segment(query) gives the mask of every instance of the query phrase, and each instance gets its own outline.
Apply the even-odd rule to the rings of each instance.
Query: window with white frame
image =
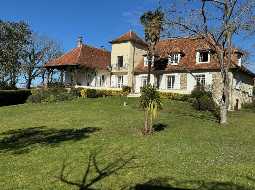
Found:
[[[197,86],[198,85],[199,87],[199,85],[204,86],[206,85],[206,79],[205,74],[198,74],[200,75],[196,75]]]
[[[147,85],[147,78],[148,77],[144,76],[142,77],[141,78],[141,87],[143,87]]]
[[[167,76],[167,89],[174,89],[175,87],[176,80],[176,76],[174,75],[171,75]]]
[[[117,79],[117,86],[118,88],[122,88],[123,84],[123,76],[121,75],[122,76],[118,76]]]
[[[101,75],[99,79],[99,84],[100,86],[104,86],[105,80],[105,75]]]
[[[171,54],[170,56],[169,54],[168,60],[168,64],[176,65],[177,64],[180,62],[180,58],[181,58],[180,54]]]
[[[148,58],[146,55],[144,58],[144,67],[148,66],[149,63]],[[152,60],[152,65],[153,67],[154,60],[155,60],[153,55]]]
[[[197,51],[196,57],[197,63],[209,63],[210,61],[210,52],[208,51],[199,51],[198,53]]]

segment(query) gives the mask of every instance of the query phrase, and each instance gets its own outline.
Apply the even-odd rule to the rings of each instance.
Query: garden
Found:
[[[229,113],[229,123],[224,128],[219,124],[213,112],[196,110],[193,104],[186,101],[163,99],[159,117],[153,121],[154,134],[145,136],[140,132],[144,125],[144,111],[139,105],[139,99],[121,96],[101,96],[97,98],[76,98],[71,100],[57,101],[50,101],[55,99],[50,98],[42,103],[28,103],[17,105],[0,107],[0,185],[2,190],[13,189],[59,189],[64,190],[85,188],[90,189],[193,189],[249,190],[255,188],[255,173],[254,169],[255,157],[254,147],[255,121],[253,108],[245,109],[241,111]]]

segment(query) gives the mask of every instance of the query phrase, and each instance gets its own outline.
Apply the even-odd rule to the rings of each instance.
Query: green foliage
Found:
[[[153,131],[153,120],[157,118],[158,114],[158,110],[162,108],[161,106],[161,102],[160,95],[156,88],[149,84],[149,85],[144,86],[141,90],[140,105],[144,110],[144,123],[143,134],[151,134]]]
[[[31,94],[31,91],[29,90],[0,90],[0,106],[5,106],[12,105],[21,104],[25,103],[28,98]]]
[[[128,95],[131,91],[131,87],[127,86],[123,86],[122,89],[123,96],[124,95]]]
[[[141,89],[140,106],[144,109],[145,109],[149,108],[151,103],[154,102],[155,102],[158,107],[160,108],[161,106],[161,102],[160,95],[156,88],[149,84],[150,85],[147,85],[141,88]]]
[[[87,97],[90,98],[96,98],[100,96],[100,94],[97,90],[93,89],[87,89]]]
[[[2,190],[16,190],[20,189],[31,190],[36,190],[41,188],[51,190],[59,189],[64,190],[69,190],[73,187],[56,182],[52,183],[53,176],[59,176],[62,164],[66,160],[66,174],[70,179],[80,182],[84,170],[89,162],[89,154],[98,149],[98,159],[100,168],[105,168],[109,162],[115,163],[116,158],[122,160],[135,155],[135,160],[121,170],[121,179],[115,175],[111,176],[109,180],[102,180],[92,188],[118,190],[124,187],[147,183],[145,178],[164,177],[169,173],[169,181],[174,189],[199,189],[203,184],[217,181],[226,184],[219,187],[220,190],[255,190],[255,183],[244,177],[236,177],[234,183],[245,185],[244,189],[229,185],[234,176],[242,175],[254,176],[255,150],[254,152],[255,142],[254,138],[255,130],[254,125],[255,121],[254,112],[244,110],[229,113],[229,120],[228,127],[220,128],[215,119],[210,112],[198,112],[186,102],[163,100],[163,109],[156,124],[160,123],[166,125],[166,129],[143,140],[136,134],[138,129],[143,125],[142,119],[144,112],[138,109],[139,99],[135,98],[115,97],[97,99],[80,99],[74,102],[62,102],[58,104],[51,104],[37,105],[33,104],[5,107],[0,107],[0,157],[1,173],[0,178]],[[94,133],[82,132],[88,127],[102,128]],[[202,190],[214,190],[218,188],[213,184]],[[22,182],[13,178],[21,175],[22,170]],[[127,101],[129,106],[123,107],[123,101]],[[37,168],[43,164],[43,169]],[[186,182],[192,180],[191,184]]]
[[[163,99],[167,99],[181,101],[190,101],[191,97],[191,95],[185,94],[172,93],[168,92],[160,92],[160,97]]]
[[[220,117],[220,113],[219,108],[215,102],[214,100],[211,92],[205,90],[203,86],[197,86],[192,92],[191,97],[193,98],[193,102],[192,104],[195,109],[201,111],[209,111],[213,113],[218,120]]]
[[[86,97],[91,98],[103,97],[114,96],[124,96],[128,94],[121,92],[123,91],[113,90],[105,90],[91,89],[87,89],[83,88],[81,89],[80,90],[80,96],[84,98]]]
[[[24,56],[25,48],[28,43],[28,40],[31,34],[31,31],[29,27],[26,23],[22,22],[5,22],[0,20],[0,75],[0,80],[8,83],[9,86],[13,86],[13,88],[16,84],[18,79],[18,75],[20,74],[20,61],[23,56]]]
[[[154,10],[156,11],[150,11],[146,12],[140,17],[140,21],[141,23],[144,27],[145,38],[146,42],[150,45],[154,45],[158,42],[160,38],[160,34],[163,29],[164,15],[164,13],[159,9]]]
[[[12,86],[5,81],[0,81],[0,90],[17,90],[16,86]]]
[[[68,91],[67,89],[61,88],[49,88],[47,89],[38,89],[32,90],[32,95],[30,96],[29,97],[27,101],[29,103],[51,103],[55,102],[72,100],[78,97],[78,95],[74,93],[73,92],[72,90]]]

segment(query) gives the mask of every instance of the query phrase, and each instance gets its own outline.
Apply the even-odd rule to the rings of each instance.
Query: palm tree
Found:
[[[150,81],[151,67],[153,60],[154,58],[155,60],[155,47],[158,42],[159,42],[160,38],[161,31],[163,30],[164,14],[161,10],[160,8],[159,8],[154,11],[150,11],[146,12],[140,17],[140,21],[144,28],[145,38],[146,43],[147,41],[148,47],[147,55],[148,63],[148,73],[147,82],[149,85]]]
[[[144,135],[151,134],[153,131],[153,120],[157,118],[159,109],[161,109],[161,104],[160,95],[156,88],[149,84],[142,88],[142,93],[140,99],[140,106],[143,108],[144,112],[144,124],[143,133]]]

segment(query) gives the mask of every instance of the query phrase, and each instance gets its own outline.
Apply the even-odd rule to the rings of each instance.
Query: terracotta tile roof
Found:
[[[130,31],[122,35],[116,39],[111,41],[110,43],[114,44],[115,43],[120,43],[129,41],[145,46],[147,46],[146,42],[141,38],[134,32],[132,31]]]
[[[169,72],[181,71],[190,70],[188,71],[197,70],[216,70],[220,69],[220,66],[214,56],[214,55],[215,54],[211,55],[210,63],[203,63],[197,64],[196,61],[196,52],[199,51],[204,50],[208,50],[212,49],[205,40],[201,38],[192,37],[189,37],[185,38],[180,38],[161,40],[156,46],[156,54],[162,62],[162,60],[165,60],[165,64],[167,61],[167,57],[168,59],[169,54],[178,52],[181,53],[181,59],[179,64],[177,65],[167,65],[167,63],[164,69],[164,71],[171,71]],[[144,67],[144,63],[143,58],[135,69],[135,72],[147,72],[147,67]],[[237,59],[232,62],[233,63],[231,67],[237,67],[237,65],[233,62],[237,63]]]
[[[111,61],[111,53],[105,50],[96,48],[86,45],[83,44],[79,47],[75,48],[58,58],[52,60],[46,64],[45,63],[45,67],[55,67],[66,66],[77,65],[81,67],[89,68],[94,69],[107,70],[107,67],[110,65]]]

